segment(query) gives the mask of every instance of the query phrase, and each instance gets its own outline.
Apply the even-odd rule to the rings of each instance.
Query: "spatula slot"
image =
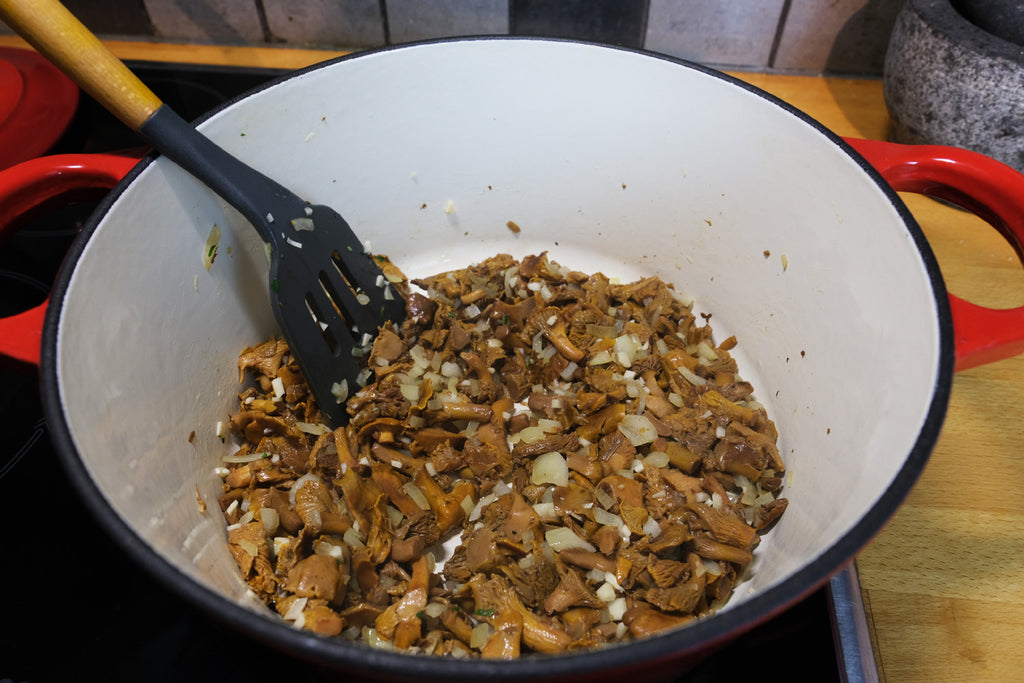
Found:
[[[347,286],[353,297],[357,297],[359,293],[359,288],[352,283],[359,282],[358,274],[353,272],[346,261],[336,249],[331,252],[331,260],[342,280]]]
[[[306,306],[314,323],[318,328],[332,355],[337,355],[341,350],[341,342],[336,337],[332,330],[329,317],[325,316],[321,302],[318,302],[312,294],[307,294],[305,300]],[[336,314],[340,316],[340,311],[334,306]]]

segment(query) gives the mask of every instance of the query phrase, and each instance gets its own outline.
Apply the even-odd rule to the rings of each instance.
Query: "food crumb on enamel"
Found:
[[[521,228],[515,222],[510,220],[506,224],[507,228],[513,233],[518,234],[521,232]]]
[[[209,271],[216,257],[221,237],[221,231],[218,224],[214,224],[212,227],[204,246],[203,257],[203,263],[206,270]]]
[[[783,271],[787,271],[789,263],[789,259],[787,255],[785,254],[781,255],[781,260]]]
[[[445,204],[444,209],[445,214],[453,214],[455,211],[454,203],[452,199],[448,199]]]

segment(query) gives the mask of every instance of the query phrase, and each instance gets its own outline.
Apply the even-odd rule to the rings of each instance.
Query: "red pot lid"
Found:
[[[79,99],[79,89],[64,74],[38,53],[24,49],[0,47],[0,170],[46,153],[65,131],[75,112]]]

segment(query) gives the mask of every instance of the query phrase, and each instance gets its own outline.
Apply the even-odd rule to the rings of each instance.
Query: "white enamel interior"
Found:
[[[309,199],[336,207],[378,253],[386,253],[412,277],[455,268],[502,251],[518,256],[544,251],[568,267],[630,279],[655,274],[695,297],[697,309],[710,313],[718,339],[736,334],[741,374],[752,381],[779,428],[780,449],[793,475],[786,491],[790,508],[759,549],[755,570],[735,600],[786,580],[846,534],[889,486],[917,439],[935,387],[939,348],[935,296],[925,266],[896,208],[859,165],[814,126],[754,93],[710,74],[642,54],[563,42],[498,40],[439,43],[370,54],[304,73],[237,103],[203,123],[202,130],[226,148]],[[215,504],[220,482],[213,472],[225,450],[214,428],[234,410],[239,350],[276,332],[266,297],[265,258],[252,228],[179,169],[162,158],[145,169],[105,215],[77,263],[64,300],[57,347],[59,389],[73,442],[100,492],[129,526],[180,572],[240,603],[247,599],[224,544],[225,528]],[[218,258],[207,273],[200,256],[213,224],[224,230]],[[200,514],[196,489],[208,505]]]

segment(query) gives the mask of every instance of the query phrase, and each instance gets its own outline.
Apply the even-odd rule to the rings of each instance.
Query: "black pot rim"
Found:
[[[87,507],[127,554],[163,583],[214,618],[268,645],[323,667],[378,679],[513,680],[606,676],[641,666],[671,665],[734,638],[807,597],[843,569],[880,530],[904,500],[921,473],[941,429],[951,391],[954,360],[952,319],[945,287],[938,265],[924,234],[895,191],[843,139],[796,108],[751,85],[713,69],[681,59],[630,48],[601,45],[596,47],[637,53],[704,73],[764,98],[809,124],[858,163],[887,196],[914,240],[934,293],[939,335],[937,379],[919,435],[893,481],[860,521],[832,546],[781,583],[731,608],[681,629],[626,644],[562,655],[526,656],[514,661],[462,660],[390,653],[339,639],[326,639],[262,617],[197,583],[164,560],[112,509],[90,476],[77,451],[63,414],[57,376],[57,354],[61,311],[76,264],[104,214],[156,155],[143,159],[99,205],[69,252],[53,288],[43,330],[40,367],[42,400],[60,460]],[[361,56],[418,45],[470,41],[548,41],[594,45],[586,41],[506,36],[484,36],[422,41],[346,55],[284,75],[209,112],[201,121],[242,99],[283,80]]]

